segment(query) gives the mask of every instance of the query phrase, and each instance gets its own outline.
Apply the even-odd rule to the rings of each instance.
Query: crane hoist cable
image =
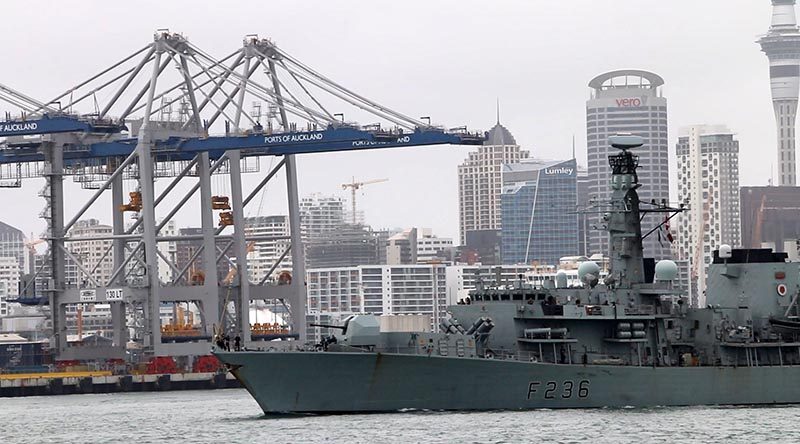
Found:
[[[259,216],[262,214],[262,210],[266,194],[268,190],[269,186],[269,181],[262,188],[258,209],[256,215]],[[274,167],[274,163],[276,156],[270,156],[270,163],[268,171],[272,171],[273,167]]]
[[[232,289],[232,284],[233,278],[239,274],[237,267],[232,267],[223,282],[227,281],[228,288],[224,302],[222,306],[223,308],[220,313],[220,317],[218,325],[220,326],[220,331],[224,331],[223,327],[223,323],[226,315],[228,311],[228,305],[230,301],[230,297]],[[241,323],[241,319],[237,321]]]

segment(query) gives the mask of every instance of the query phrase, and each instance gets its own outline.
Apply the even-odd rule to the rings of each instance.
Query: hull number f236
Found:
[[[574,397],[583,399],[589,396],[590,380],[581,380],[577,382],[569,380],[566,380],[560,383],[553,381],[542,382],[540,381],[531,381],[528,386],[527,397],[528,400],[535,399],[556,400],[554,399],[570,399]]]

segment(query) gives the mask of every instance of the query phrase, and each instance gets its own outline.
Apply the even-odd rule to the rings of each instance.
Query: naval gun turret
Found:
[[[313,326],[339,330],[340,332],[323,339],[319,346],[325,349],[330,345],[337,344],[344,346],[369,348],[378,345],[380,341],[380,322],[378,316],[371,314],[355,314],[347,317],[342,323],[342,325],[318,324],[309,324]]]

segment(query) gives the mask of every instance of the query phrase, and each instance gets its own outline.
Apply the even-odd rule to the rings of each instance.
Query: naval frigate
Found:
[[[800,265],[768,249],[734,249],[724,245],[715,251],[707,272],[706,307],[693,307],[675,283],[678,269],[674,261],[643,258],[641,217],[652,212],[664,213],[665,220],[686,208],[639,200],[638,158],[633,151],[644,143],[638,136],[613,136],[609,142],[620,151],[609,156],[612,195],[602,219],[610,237],[610,272],[602,280],[598,264],[586,261],[578,267],[582,285],[570,286],[562,274],[540,286],[522,282],[511,285],[479,286],[469,297],[448,308],[449,316],[442,321],[439,332],[381,332],[377,315],[350,315],[335,333],[317,345],[267,350],[230,352],[218,350],[213,351],[250,393],[265,412],[368,412],[410,409],[465,410],[800,403],[800,312],[798,308]]]

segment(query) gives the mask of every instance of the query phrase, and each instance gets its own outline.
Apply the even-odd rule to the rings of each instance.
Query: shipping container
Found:
[[[17,367],[43,366],[52,364],[52,358],[50,354],[48,343],[44,341],[36,342],[19,342],[7,343],[9,342],[0,343],[0,370],[12,370]]]

